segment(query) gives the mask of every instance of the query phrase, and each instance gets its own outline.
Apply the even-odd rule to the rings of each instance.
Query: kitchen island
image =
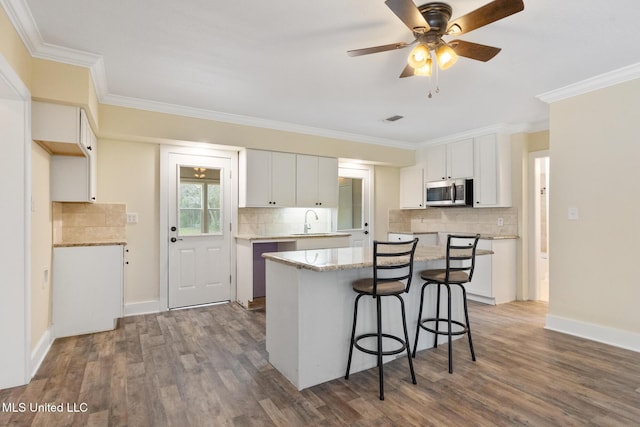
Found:
[[[350,284],[355,280],[372,276],[373,254],[372,248],[348,247],[344,248],[307,250],[268,253],[262,254],[266,261],[266,348],[269,355],[269,362],[300,390],[327,381],[344,376],[348,354],[353,316],[353,306],[356,295]],[[445,246],[423,246],[416,249],[414,261],[414,275],[409,294],[404,295],[409,337],[414,340],[422,281],[419,275],[423,269],[444,267]],[[391,298],[383,299],[383,332],[401,336],[403,332],[398,302]],[[357,334],[375,331],[375,311],[372,298],[362,298],[360,305]],[[351,374],[376,366],[376,357],[355,350],[353,355]],[[463,320],[461,295],[453,290],[452,319]],[[425,302],[424,317],[433,317],[435,306],[426,302],[435,300],[435,287],[430,287]],[[423,332],[419,341],[418,351],[432,347],[433,337]],[[404,352],[398,355],[384,357],[384,363],[399,357],[407,357]],[[478,250],[477,255],[492,254],[487,250]],[[364,344],[372,348],[376,344],[372,340]],[[396,347],[397,343],[385,343]]]

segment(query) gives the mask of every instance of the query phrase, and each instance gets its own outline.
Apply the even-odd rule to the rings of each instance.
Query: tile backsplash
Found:
[[[308,208],[240,208],[238,211],[238,234],[265,235],[290,234],[304,233],[305,214],[311,227],[309,233],[315,233],[330,232],[332,229],[332,223],[333,209],[325,208],[315,208],[311,210],[318,215],[318,221],[312,211],[307,214]]]
[[[70,203],[53,202],[52,207],[53,235],[53,244],[60,244],[110,242],[126,242],[126,204]]]
[[[389,230],[396,232],[425,232],[434,231],[439,232],[444,231],[478,233],[485,234],[518,235],[518,213],[517,208],[471,208],[457,207],[455,208],[431,208],[419,210],[406,210],[394,209],[389,211]],[[502,225],[498,225],[501,218]]]

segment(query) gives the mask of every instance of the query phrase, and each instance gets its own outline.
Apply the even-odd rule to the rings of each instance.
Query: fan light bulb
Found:
[[[450,46],[444,43],[436,49],[436,56],[439,66],[443,71],[449,68],[457,62],[458,57],[454,50]]]
[[[414,70],[422,67],[426,65],[427,61],[430,57],[428,48],[421,44],[417,45],[411,52],[408,58],[408,63]]]
[[[428,77],[432,75],[432,62],[431,58],[427,58],[426,64],[421,67],[417,68],[414,69],[414,75],[421,76],[426,76]]]

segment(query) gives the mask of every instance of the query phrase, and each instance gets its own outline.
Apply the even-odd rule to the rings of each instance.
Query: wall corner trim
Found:
[[[40,366],[44,360],[50,349],[55,339],[53,333],[52,326],[50,326],[41,337],[37,344],[31,353],[30,368],[30,378],[33,378],[37,372]]]
[[[640,78],[640,63],[636,63],[619,69],[577,82],[567,86],[537,95],[536,97],[542,101],[549,104],[569,98],[629,81]]]

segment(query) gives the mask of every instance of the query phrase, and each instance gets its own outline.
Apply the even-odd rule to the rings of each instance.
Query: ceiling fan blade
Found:
[[[402,78],[409,77],[414,75],[414,68],[407,64],[402,72],[399,77]]]
[[[386,0],[385,3],[398,18],[412,31],[417,28],[425,28],[420,32],[427,32],[431,28],[412,0]]]
[[[447,33],[454,35],[464,34],[481,27],[521,11],[525,8],[522,0],[495,0],[467,14],[449,22]]]
[[[494,47],[470,42],[461,40],[453,40],[448,43],[457,55],[481,61],[485,62],[496,56],[502,49]]]
[[[352,50],[347,51],[347,54],[352,57],[387,51],[392,50],[401,49],[407,47],[412,43],[399,42],[391,44],[372,47]]]

